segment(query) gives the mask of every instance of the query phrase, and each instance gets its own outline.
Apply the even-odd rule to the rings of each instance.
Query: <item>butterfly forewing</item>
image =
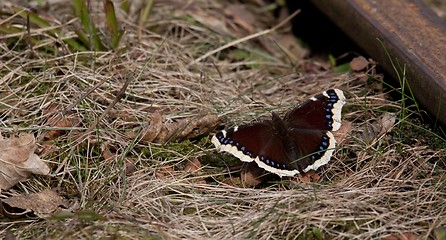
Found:
[[[271,172],[279,170],[283,176],[292,176],[298,173],[294,164],[291,164],[291,160],[295,158],[295,156],[290,156],[283,139],[277,133],[273,127],[271,121],[266,121],[237,127],[218,133],[213,137],[212,142],[219,148],[224,151],[228,152],[237,157],[242,161],[249,162],[254,161],[263,168]],[[287,141],[291,142],[292,138]]]
[[[213,137],[212,141],[216,147],[221,148],[221,150],[228,152],[239,158],[243,161],[247,162],[251,162],[255,158],[265,145],[269,142],[271,137],[273,134],[273,129],[269,120],[264,122],[258,122],[248,125],[244,125],[239,127],[235,127],[226,131],[219,132]]]
[[[290,127],[299,128],[325,130],[339,130],[341,119],[341,109],[345,102],[345,98],[341,90],[335,89],[331,89],[315,96],[303,103],[286,114],[284,121],[288,123]]]

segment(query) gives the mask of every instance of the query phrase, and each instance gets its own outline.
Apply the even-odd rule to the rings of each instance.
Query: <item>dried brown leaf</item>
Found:
[[[174,139],[173,135],[176,133],[179,127],[180,123],[174,122],[176,123],[172,123],[164,125],[161,130],[159,134],[155,140],[154,138],[154,142],[163,143],[165,143],[169,141],[169,140],[173,141]]]
[[[366,69],[367,67],[370,63],[367,59],[362,56],[360,56],[355,58],[350,62],[350,66],[353,71],[360,71]]]
[[[278,40],[277,42],[282,50],[278,52],[284,52],[288,55],[286,56],[295,60],[300,60],[307,56],[309,53],[308,49],[305,48],[301,46],[298,42],[296,38],[293,34],[289,33],[290,34],[286,34],[278,36]]]
[[[392,234],[383,238],[383,240],[414,240],[418,239],[418,235],[413,233],[396,233]]]
[[[61,128],[67,128],[77,126],[80,122],[80,118],[72,115],[62,116],[59,115],[63,109],[63,107],[56,103],[51,103],[43,110],[43,114],[46,119],[45,124],[50,127]],[[55,130],[50,130],[45,134],[44,138],[48,140],[53,140],[60,136],[66,132],[66,130],[54,129]]]
[[[228,177],[226,178],[222,181],[225,185],[226,184],[232,186],[243,186],[243,184],[241,178]]]
[[[178,137],[178,140],[182,140],[196,137],[208,132],[212,130],[218,125],[219,121],[219,119],[217,115],[211,114],[210,115],[200,116],[199,116],[195,118],[191,120],[193,121],[185,121],[184,127],[181,133]]]
[[[380,117],[379,121],[381,128],[381,130],[379,134],[382,135],[386,133],[387,132],[391,131],[391,130],[395,124],[396,120],[396,115],[393,113],[386,112]]]
[[[254,31],[253,26],[254,23],[256,19],[254,15],[248,10],[244,4],[230,4],[224,11],[224,12],[227,16],[231,17],[233,22],[234,22],[248,32],[252,33]]]
[[[155,175],[157,178],[164,179],[172,177],[175,173],[176,171],[170,166],[163,166],[155,172]]]
[[[149,122],[148,127],[144,130],[142,140],[146,142],[150,142],[165,143],[169,141],[179,141],[187,139],[196,137],[206,133],[214,129],[218,124],[220,120],[217,115],[212,114],[190,118],[181,119],[171,123],[164,123],[164,117],[158,112],[154,112],[150,118]],[[133,138],[136,136],[135,132],[131,132],[127,134],[127,138]]]
[[[38,193],[29,194],[25,194],[17,196],[10,197],[6,199],[1,199],[1,204],[0,211],[2,211],[2,214],[10,218],[15,218],[24,217],[27,213],[32,213],[41,218],[46,217],[55,212],[62,209],[61,206],[65,208],[69,207],[67,200],[60,196],[56,191],[50,190],[44,190]]]
[[[313,183],[317,183],[319,181],[320,177],[317,172],[313,171],[315,170],[310,170],[310,171],[298,175],[298,179],[302,182],[307,184],[313,182]]]
[[[336,140],[338,146],[341,146],[346,144],[350,141],[350,137],[349,133],[351,132],[352,127],[352,123],[348,121],[343,121],[340,128],[336,131],[332,132]]]
[[[183,169],[185,172],[192,173],[196,172],[202,168],[201,163],[197,157],[193,157],[192,159],[188,160]],[[202,177],[196,177],[189,179],[189,181],[194,183],[201,184],[206,184],[206,180]]]
[[[376,119],[371,120],[365,123],[362,128],[361,130],[362,132],[361,136],[364,141],[365,142],[369,144],[373,143],[375,141],[382,136],[391,130],[395,124],[396,120],[396,115],[393,113],[386,112]]]
[[[209,14],[205,12],[189,12],[189,13],[195,20],[208,27],[214,31],[218,32],[218,33],[226,35],[230,33],[227,28],[226,25],[223,20],[215,16]]]
[[[108,145],[107,143],[103,143],[102,145],[101,143],[101,154],[104,159],[104,161],[108,161],[112,159],[114,156],[114,154],[112,154],[107,145]]]
[[[250,162],[245,165],[241,172],[241,182],[246,186],[256,186],[262,182],[262,178],[265,174],[265,171],[261,168],[255,163],[254,162]]]
[[[160,143],[165,143],[169,141],[180,141],[186,139],[193,138],[199,136],[212,130],[217,126],[220,120],[217,115],[212,114],[208,115],[191,118],[181,119],[175,123],[164,124],[158,136],[152,141]]]
[[[6,229],[5,233],[4,234],[3,240],[15,240],[17,239],[13,232],[9,229]]]
[[[124,168],[125,173],[127,176],[130,175],[136,171],[136,166],[133,159],[129,158],[125,158],[124,161],[125,159],[125,170]]]
[[[0,139],[0,189],[6,190],[15,185],[17,182],[26,180],[32,173],[37,174],[47,175],[50,171],[49,167],[34,152],[36,148],[35,139],[32,134],[23,134],[18,137],[12,137],[8,139]]]
[[[102,156],[104,159],[104,161],[110,161],[117,158],[116,154],[112,153],[108,147],[108,142],[104,142],[106,143],[101,144],[101,152]],[[134,163],[133,159],[129,158],[130,157],[125,157],[124,160],[124,170],[127,176],[128,175],[129,175],[136,171],[136,167]]]
[[[49,125],[52,127],[61,128],[74,127],[78,123],[80,122],[79,119],[74,118],[62,117],[57,123],[53,125]],[[52,140],[64,134],[66,130],[54,129],[56,130],[50,130],[46,133],[44,138],[48,140]]]
[[[344,179],[351,175],[354,172],[351,170],[347,169],[344,171],[340,172],[336,173],[336,174],[333,179],[335,181]]]
[[[163,126],[163,123],[164,119],[162,115],[157,111],[158,112],[155,112],[150,116],[148,128],[146,130],[142,139],[143,141],[148,142],[152,142],[159,134],[160,133]]]
[[[141,134],[142,135],[141,140],[147,143],[153,142],[153,141],[160,133],[164,125],[163,120],[164,122],[164,119],[160,112],[157,111],[153,113],[150,116],[147,121],[147,125],[143,130]],[[138,133],[136,129],[132,132],[130,132],[126,134],[127,137],[131,139],[137,137]]]
[[[56,113],[61,112],[63,108],[60,104],[52,102],[42,110],[42,111],[44,117],[49,118]]]
[[[49,155],[50,155],[56,151],[57,151],[58,147],[51,141],[42,141],[36,153],[43,158]]]
[[[199,158],[194,158],[190,160],[189,160],[184,167],[184,171],[189,172],[194,172],[200,169],[201,168],[201,164],[199,160],[197,159]]]

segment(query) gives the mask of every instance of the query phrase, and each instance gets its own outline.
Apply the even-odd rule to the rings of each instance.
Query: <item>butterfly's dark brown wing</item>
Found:
[[[342,108],[345,103],[345,98],[343,92],[338,89],[330,89],[311,98],[286,114],[284,121],[292,128],[310,129],[334,131],[338,130],[341,124],[341,112]]]
[[[330,89],[311,98],[299,106],[295,108],[285,115],[284,121],[287,126],[288,135],[296,144],[302,156],[292,161],[299,166],[302,167],[304,172],[314,169],[315,170],[329,161],[333,153],[336,143],[331,131],[338,130],[341,125],[341,112],[342,108],[345,103],[345,98],[343,92],[337,89]]]
[[[282,139],[274,129],[271,121],[265,121],[242,126],[222,131],[213,136],[212,141],[219,150],[230,153],[244,162],[250,162],[254,161],[261,167],[268,171],[273,172],[281,176],[294,176],[299,172],[291,163],[292,158],[290,157]]]
[[[296,166],[297,169],[303,169],[299,172],[307,172],[310,170],[317,170],[319,167],[328,163],[333,153],[334,149],[336,145],[336,141],[334,137],[330,131],[322,130],[294,129],[288,131],[288,135],[296,145],[300,154],[297,158],[293,159],[290,161],[292,165]]]
[[[325,164],[330,160],[336,141],[330,131],[339,129],[341,122],[341,109],[345,102],[345,98],[341,90],[336,89],[332,89],[313,97],[288,113],[283,120],[258,122],[253,124],[245,125],[217,133],[212,139],[215,146],[222,151],[226,151],[237,157],[242,161],[249,162],[255,161],[258,165],[266,170],[281,176],[291,176],[317,168]]]

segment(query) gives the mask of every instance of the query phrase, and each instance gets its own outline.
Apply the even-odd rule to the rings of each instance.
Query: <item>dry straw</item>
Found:
[[[22,45],[26,34],[5,34],[0,37],[0,121],[2,133],[30,132],[40,136],[50,130],[44,112],[53,103],[65,110],[62,117],[72,116],[80,120],[77,125],[66,127],[63,134],[48,142],[40,141],[41,152],[51,146],[55,148],[45,158],[52,169],[51,177],[36,177],[15,187],[10,193],[37,192],[43,189],[58,188],[61,195],[71,201],[74,210],[94,211],[107,219],[92,221],[76,217],[63,220],[39,220],[1,221],[0,234],[4,236],[9,231],[20,238],[95,238],[111,236],[135,239],[150,236],[154,239],[295,239],[299,237],[339,239],[373,239],[412,234],[421,238],[433,238],[438,230],[446,226],[445,151],[428,144],[429,131],[418,131],[411,141],[404,141],[406,132],[369,137],[378,141],[364,141],[365,127],[387,111],[398,112],[399,104],[389,100],[378,81],[368,81],[364,73],[332,73],[328,66],[309,60],[292,61],[278,46],[279,38],[289,32],[289,26],[274,28],[278,22],[270,12],[258,12],[262,6],[248,5],[248,11],[256,15],[255,32],[250,33],[232,23],[222,9],[234,3],[202,0],[185,4],[181,1],[156,1],[144,29],[139,29],[128,14],[119,10],[118,19],[127,31],[120,45],[128,47],[119,52],[94,52],[95,70],[89,67],[90,52],[69,53],[61,47],[56,54],[45,54],[43,46],[57,46],[62,43],[40,31],[30,31],[46,40],[32,49]],[[330,163],[319,171],[320,183],[299,183],[288,179],[256,188],[232,184],[229,175],[227,157],[215,152],[208,139],[212,132],[208,132],[192,143],[166,144],[143,142],[139,133],[148,126],[148,120],[153,112],[160,111],[166,124],[207,114],[217,114],[227,126],[269,116],[271,110],[282,112],[312,95],[333,87],[344,89],[348,98],[343,118],[353,123],[349,139],[334,155]],[[203,165],[193,173],[180,170],[186,162],[198,158]],[[66,3],[49,5],[48,15],[55,16],[66,11]],[[113,155],[105,161],[100,148],[106,143]],[[13,25],[14,17],[1,16],[0,23]],[[130,161],[136,171],[125,174],[126,159]],[[254,36],[265,29],[275,29],[246,40],[246,36]],[[123,88],[126,92],[118,102],[116,96]],[[71,29],[63,29],[69,36]],[[134,138],[127,138],[132,131]]]

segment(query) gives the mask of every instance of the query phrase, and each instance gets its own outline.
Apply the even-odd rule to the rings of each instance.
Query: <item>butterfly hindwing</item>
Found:
[[[310,170],[317,170],[321,166],[327,163],[330,159],[334,150],[336,141],[330,131],[319,130],[297,129],[288,132],[288,134],[294,141],[297,145],[301,154],[297,159],[292,160],[292,163],[297,166],[298,169],[302,169],[303,172],[307,172]]]

